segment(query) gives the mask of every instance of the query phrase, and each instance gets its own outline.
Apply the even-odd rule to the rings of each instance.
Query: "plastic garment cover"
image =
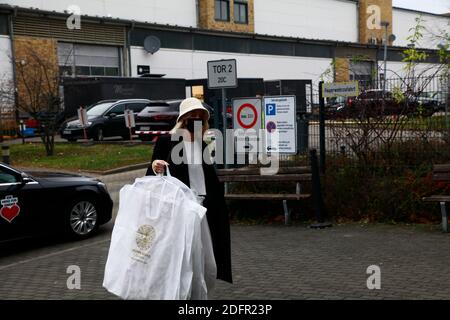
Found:
[[[135,180],[134,184],[124,186],[120,191],[119,209],[113,231],[105,271],[103,286],[110,292],[124,299],[157,299],[182,300],[191,299],[196,300],[207,299],[214,287],[217,271],[206,214],[206,208],[200,205],[197,195],[183,183],[174,177],[147,176]]]

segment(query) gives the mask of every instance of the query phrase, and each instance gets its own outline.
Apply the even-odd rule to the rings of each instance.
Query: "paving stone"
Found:
[[[450,235],[441,233],[438,228],[399,225],[393,226],[380,224],[361,226],[357,224],[345,224],[322,230],[312,230],[301,225],[287,226],[253,226],[233,225],[231,229],[234,284],[218,281],[211,299],[404,299],[450,299]],[[104,270],[113,223],[103,226],[97,236],[78,242],[68,242],[49,238],[4,245],[0,249],[0,299],[119,299],[102,288]],[[100,177],[108,186],[113,198],[117,201],[120,187],[144,174],[146,170]],[[66,271],[69,265],[78,265],[81,269],[81,290],[67,290],[66,282],[69,275]],[[370,265],[378,265],[381,269],[381,290],[368,290],[366,284],[369,275],[365,272]],[[119,208],[115,202],[115,211]]]

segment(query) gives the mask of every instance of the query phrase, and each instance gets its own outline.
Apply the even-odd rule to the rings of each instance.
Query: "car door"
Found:
[[[9,240],[26,236],[39,231],[33,229],[34,221],[38,220],[36,217],[41,214],[40,209],[43,208],[44,201],[41,197],[40,191],[41,187],[38,182],[31,179],[27,182],[23,182],[20,172],[14,170],[4,165],[0,165],[0,241]]]
[[[122,136],[126,128],[125,126],[124,111],[126,106],[125,102],[120,104],[116,105],[109,110],[105,115],[106,119],[104,125],[104,135],[109,137],[114,136]]]

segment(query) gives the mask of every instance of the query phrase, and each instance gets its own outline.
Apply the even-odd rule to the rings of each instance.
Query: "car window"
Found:
[[[0,184],[7,183],[13,183],[18,182],[18,180],[16,176],[7,171],[2,167],[0,167]]]
[[[210,114],[210,118],[212,118],[212,113],[214,112],[213,108],[209,105],[205,103],[202,103],[203,106],[208,110]]]
[[[125,106],[125,104],[120,104],[115,106],[110,110],[108,111],[107,115],[114,113],[118,115],[123,114],[124,114]]]
[[[112,101],[108,103],[102,103],[95,105],[91,107],[87,110],[87,115],[90,116],[99,116],[103,114],[107,109],[113,105]]]
[[[181,103],[182,102],[174,102],[170,103],[170,105],[169,110],[172,111],[178,112],[179,111],[179,107]]]
[[[327,98],[327,102],[328,104],[332,104],[336,103],[337,99],[336,97],[331,97],[333,98]]]
[[[133,110],[133,112],[138,112],[142,111],[142,110],[146,105],[146,103],[129,103],[131,104],[127,104],[127,108]]]
[[[366,92],[366,99],[375,99],[379,97],[378,92],[374,91],[368,91],[370,92]]]

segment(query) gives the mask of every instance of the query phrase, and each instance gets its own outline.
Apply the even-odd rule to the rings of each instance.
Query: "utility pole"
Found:
[[[384,109],[385,100],[386,92],[386,84],[387,74],[386,76],[387,70],[387,55],[388,35],[388,30],[389,22],[385,21],[381,21],[381,26],[385,28],[384,47],[384,68],[383,87],[383,94],[382,92],[383,98],[383,111]]]
[[[390,24],[388,21],[381,21],[381,26],[385,28],[384,47],[384,67],[383,88],[383,95],[382,93],[383,101],[383,111],[384,113],[386,94],[387,73],[387,61],[388,47],[388,43],[393,42],[397,39],[396,38],[395,35],[391,34],[392,35],[388,35],[388,28]]]

